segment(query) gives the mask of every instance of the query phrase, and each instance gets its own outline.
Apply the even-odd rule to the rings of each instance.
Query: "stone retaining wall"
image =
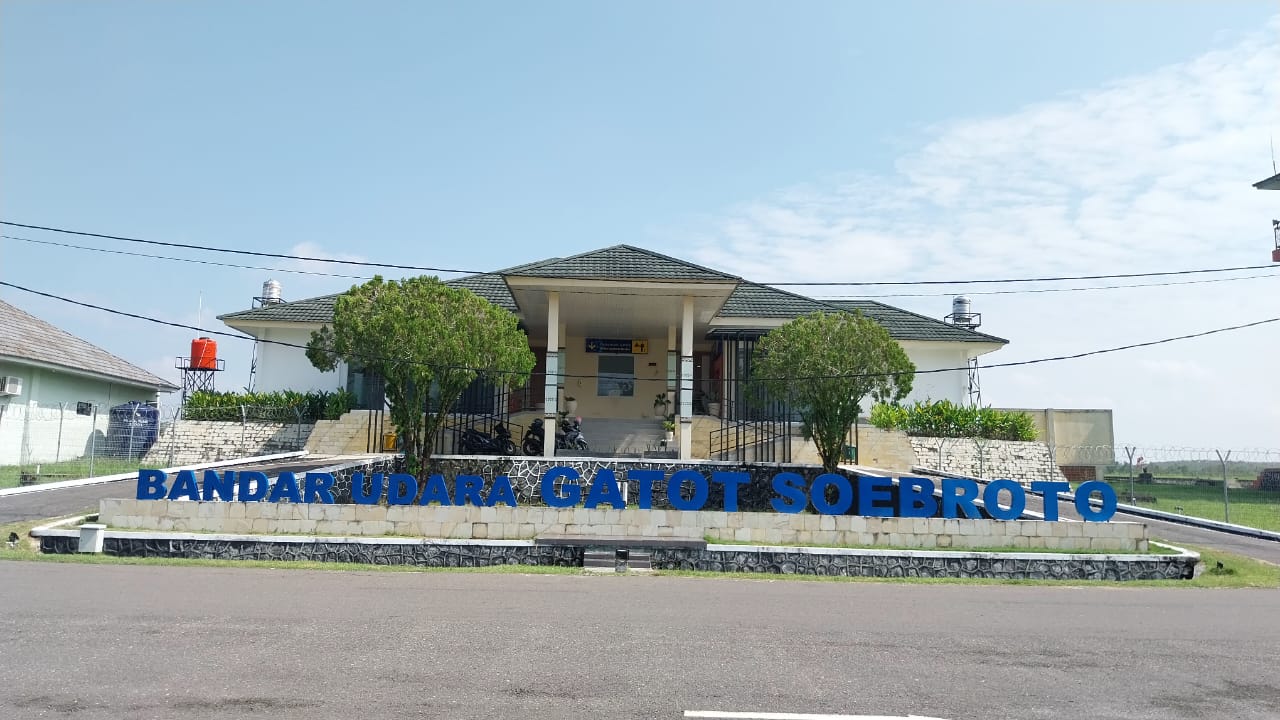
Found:
[[[971,438],[910,437],[910,441],[920,465],[934,469],[971,477],[987,479],[1011,479],[1025,486],[1037,481],[1067,481],[1055,463],[1047,445],[1041,442],[1027,442],[984,440],[975,441]],[[942,458],[939,464],[939,446],[942,450]]]
[[[142,465],[150,467],[169,467],[299,450],[304,447],[314,425],[308,424],[252,421],[244,422],[179,420],[162,428],[156,442],[142,459]]]
[[[583,535],[684,538],[764,543],[775,545],[875,546],[910,548],[1022,548],[1145,552],[1148,548],[1146,525],[1138,523],[1090,523],[1063,521],[917,518],[897,518],[744,512],[519,507],[334,505],[251,502],[204,502],[156,500],[106,499],[100,502],[99,521],[113,528],[164,531],[226,533],[270,533],[374,537],[390,535],[433,538],[527,540],[544,535]]]
[[[654,569],[871,577],[937,577],[1084,580],[1191,579],[1200,558],[1193,554],[1161,556],[1081,555],[1013,553],[1001,555],[986,553],[856,550],[709,545],[705,550],[682,548],[653,548],[652,561]],[[583,548],[541,545],[531,542],[484,542],[387,539],[280,538],[245,536],[202,537],[186,534],[106,533],[104,554],[137,557],[343,562],[430,567],[479,567],[506,564],[580,567],[583,563]],[[78,532],[54,530],[40,536],[41,552],[67,554],[78,553]]]
[[[489,495],[495,476],[509,476],[519,506],[542,505],[541,482],[544,473],[551,467],[571,467],[583,479],[557,481],[556,488],[572,484],[579,485],[584,499],[591,479],[602,469],[612,470],[630,503],[639,495],[640,480],[628,479],[628,472],[636,470],[660,470],[666,478],[678,470],[694,470],[709,478],[712,472],[747,472],[752,479],[738,488],[738,506],[741,511],[773,512],[771,502],[776,496],[772,486],[773,476],[781,472],[795,472],[810,482],[824,471],[819,466],[790,463],[746,463],[711,461],[649,460],[598,458],[567,458],[464,456],[434,456],[417,476],[420,481],[433,474],[440,474],[450,480],[461,475],[480,476],[484,481],[484,497]],[[667,496],[666,479],[653,482],[653,509],[672,509]],[[723,486],[711,482],[706,507],[723,507]],[[351,502],[350,484],[339,481],[335,486],[334,495],[338,503]],[[371,489],[371,480],[366,477],[365,490]],[[848,478],[856,478],[853,473],[839,471]],[[691,494],[693,488],[685,487],[685,498]]]

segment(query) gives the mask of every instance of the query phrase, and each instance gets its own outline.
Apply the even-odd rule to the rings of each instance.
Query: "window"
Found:
[[[634,396],[635,383],[634,366],[634,355],[599,355],[598,363],[597,395],[602,397],[607,396],[615,396],[628,397]]]

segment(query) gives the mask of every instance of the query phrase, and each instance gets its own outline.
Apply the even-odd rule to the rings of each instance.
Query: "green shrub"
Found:
[[[289,390],[260,393],[210,392],[197,392],[188,397],[183,409],[183,418],[194,420],[238,421],[244,419],[289,422],[313,422],[320,419],[333,420],[350,410],[355,404],[355,394],[343,389],[332,392],[314,391],[305,393]]]
[[[934,402],[917,402],[910,406],[878,404],[871,409],[870,420],[874,426],[883,429],[901,430],[912,436],[937,437],[975,437],[998,440],[1033,441],[1038,437],[1032,417],[1024,413],[1001,411],[988,407],[982,408],[958,405],[948,400]]]

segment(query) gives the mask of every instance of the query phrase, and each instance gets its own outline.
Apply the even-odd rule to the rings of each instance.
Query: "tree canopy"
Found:
[[[384,379],[388,406],[410,465],[415,467],[419,456],[430,455],[434,435],[462,393],[479,376],[498,386],[519,387],[526,383],[536,360],[514,315],[467,290],[449,286],[435,277],[418,277],[398,281],[376,278],[337,297],[332,324],[312,333],[306,353],[313,366],[324,371],[334,370],[340,360]]]
[[[840,461],[848,431],[859,415],[862,401],[869,396],[879,402],[897,402],[911,391],[915,367],[901,347],[882,326],[859,313],[826,313],[816,312],[796,319],[772,331],[759,342],[752,377],[765,388],[770,396],[788,402],[804,421],[805,436],[814,440],[826,470],[834,470]]]

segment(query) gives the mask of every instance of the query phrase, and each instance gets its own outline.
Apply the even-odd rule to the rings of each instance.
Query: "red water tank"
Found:
[[[217,370],[216,341],[206,337],[192,340],[190,356],[190,367],[194,369]]]

